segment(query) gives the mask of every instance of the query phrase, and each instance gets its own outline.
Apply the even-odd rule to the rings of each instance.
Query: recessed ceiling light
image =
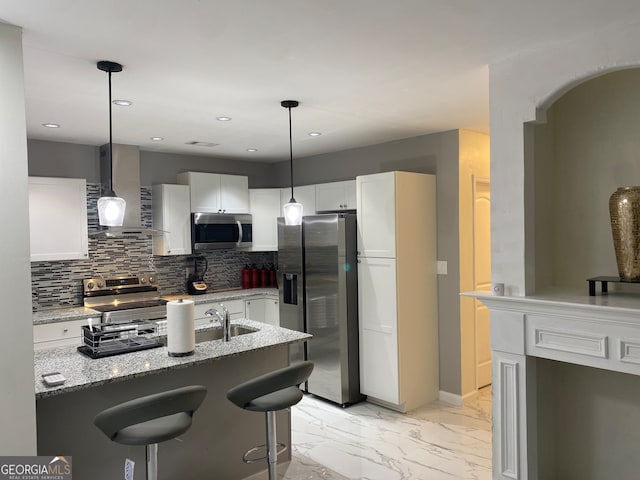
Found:
[[[59,124],[51,123],[44,123],[41,125],[47,128],[59,128],[60,126]]]
[[[231,117],[223,116],[219,116],[215,118],[219,121],[231,121],[232,119]]]
[[[245,150],[248,152],[257,152],[258,150],[254,148],[249,148]]]
[[[153,141],[160,141],[164,140],[164,137],[154,136],[155,137],[151,137],[149,138]]]
[[[130,106],[134,103],[132,101],[121,99],[117,99],[112,101],[113,104],[121,106]]]
[[[320,132],[309,132],[308,135],[314,137],[320,136],[323,134]]]

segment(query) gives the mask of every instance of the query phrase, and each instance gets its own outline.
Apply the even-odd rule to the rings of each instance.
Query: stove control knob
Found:
[[[140,279],[140,283],[142,284],[146,284],[147,282],[147,278],[145,276],[141,276]]]
[[[103,281],[102,280],[98,280],[97,284],[98,288],[103,288],[105,286]]]
[[[88,290],[92,290],[93,289],[95,285],[93,281],[89,281],[86,286]]]
[[[155,283],[156,280],[154,276],[152,275],[150,275],[149,278],[149,283],[151,284]]]

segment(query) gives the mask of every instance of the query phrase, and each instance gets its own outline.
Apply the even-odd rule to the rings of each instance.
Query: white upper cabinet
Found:
[[[191,254],[190,190],[188,185],[180,185],[162,184],[152,186],[153,220],[153,228],[167,232],[153,237],[153,255],[186,255]]]
[[[249,189],[250,205],[250,211],[252,218],[252,251],[277,251],[277,219],[280,214],[280,189],[274,188],[272,189]]]
[[[316,215],[316,185],[308,185],[306,186],[300,186],[294,187],[294,196],[297,202],[303,204],[303,216],[308,215]],[[281,188],[281,194],[280,199],[281,201],[280,216],[284,216],[282,209],[284,204],[288,203],[291,197],[291,187]]]
[[[316,211],[326,211],[351,210],[356,209],[356,180],[350,180],[348,181],[335,182],[316,185]]]
[[[396,220],[395,207],[396,203],[395,178],[395,172],[383,173],[356,177],[357,203],[358,245],[359,256],[370,257],[394,258],[396,254]]]
[[[53,178],[47,177],[29,177],[29,213],[31,261],[43,261],[81,259],[88,259],[88,239],[87,216],[86,179]]]
[[[219,213],[249,213],[249,200],[248,177],[244,176],[197,172],[184,172],[177,175],[178,183],[190,186],[190,212]]]

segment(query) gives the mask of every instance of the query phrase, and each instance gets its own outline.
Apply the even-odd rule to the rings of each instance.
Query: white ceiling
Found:
[[[0,20],[23,27],[27,126],[29,138],[96,145],[108,142],[107,75],[94,66],[99,59],[123,63],[124,71],[113,75],[113,97],[132,100],[133,107],[113,107],[114,143],[141,145],[141,149],[274,162],[288,158],[288,115],[279,102],[284,99],[300,100],[300,107],[292,111],[295,158],[459,128],[489,133],[488,64],[521,52],[621,22],[637,21],[640,16],[639,0],[240,0],[0,0]],[[212,148],[185,145],[193,140],[220,144]],[[40,125],[47,122],[62,124],[60,129],[46,129]],[[215,121],[221,115],[234,118],[229,122]],[[321,137],[308,137],[310,131],[323,132]],[[152,135],[166,138],[161,142],[150,141]],[[246,148],[257,148],[259,152],[249,153]]]

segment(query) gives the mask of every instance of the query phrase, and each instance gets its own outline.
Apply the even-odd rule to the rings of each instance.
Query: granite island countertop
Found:
[[[75,346],[53,348],[36,351],[34,356],[35,374],[35,391],[36,399],[76,391],[109,383],[123,381],[172,369],[189,367],[276,346],[300,342],[310,339],[312,335],[246,319],[231,321],[232,325],[242,325],[259,331],[234,337],[228,342],[217,340],[197,343],[194,355],[187,357],[169,357],[166,346],[99,359],[91,359],[78,352]],[[66,382],[62,385],[54,387],[44,386],[41,375],[57,371],[66,377]]]
[[[212,303],[240,299],[244,299],[256,296],[268,296],[277,299],[279,294],[277,288],[256,288],[252,289],[239,289],[227,290],[198,295],[181,294],[171,295],[165,295],[160,298],[170,301],[181,298],[194,300],[195,304]],[[53,323],[75,320],[81,320],[96,317],[100,317],[101,313],[93,309],[81,306],[76,307],[54,308],[37,311],[32,314],[32,320],[34,325]]]

